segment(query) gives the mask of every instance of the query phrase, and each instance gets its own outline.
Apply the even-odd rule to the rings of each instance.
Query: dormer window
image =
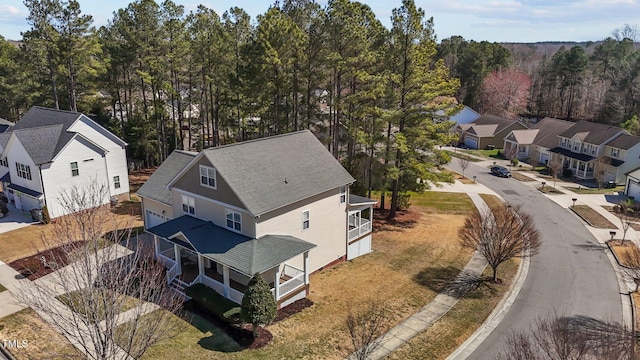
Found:
[[[213,168],[201,165],[200,166],[200,182],[202,186],[214,189],[216,189],[216,170]]]

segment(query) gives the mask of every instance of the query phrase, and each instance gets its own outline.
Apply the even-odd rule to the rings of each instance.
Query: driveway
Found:
[[[489,169],[471,163],[465,171],[465,175],[476,176],[478,181],[494,191],[511,204],[520,205],[534,218],[535,224],[541,235],[542,243],[539,253],[532,258],[526,280],[516,300],[502,321],[477,349],[467,358],[472,359],[484,359],[495,358],[505,347],[507,336],[515,330],[531,330],[535,325],[536,320],[554,315],[565,316],[574,316],[581,315],[598,320],[622,323],[622,304],[616,276],[603,245],[599,243],[580,220],[566,209],[548,199],[536,189],[511,178],[498,178],[489,174]],[[461,170],[454,160],[449,167],[457,171]]]
[[[29,212],[23,214],[22,210],[16,208],[12,204],[8,204],[9,212],[6,216],[0,219],[0,233],[4,233],[27,226],[34,223]]]

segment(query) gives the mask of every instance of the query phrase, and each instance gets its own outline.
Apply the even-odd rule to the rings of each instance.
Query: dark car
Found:
[[[492,166],[490,170],[491,170],[491,174],[501,177],[511,177],[511,175],[510,171],[506,168],[502,166]]]

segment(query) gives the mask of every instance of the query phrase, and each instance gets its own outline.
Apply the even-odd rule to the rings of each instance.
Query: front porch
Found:
[[[506,158],[510,158],[514,156],[520,160],[525,160],[529,158],[529,152],[530,144],[520,144],[516,142],[505,139],[504,144],[503,153]]]
[[[164,223],[148,230],[154,235],[156,257],[167,269],[167,281],[180,291],[187,287],[200,282],[210,287],[220,294],[237,303],[241,303],[246,287],[252,276],[251,273],[259,272],[271,287],[271,291],[280,308],[306,296],[309,282],[308,263],[308,252],[313,245],[298,239],[293,240],[288,237],[268,236],[258,239],[252,239],[224,244],[218,243],[218,252],[213,252],[192,236],[185,235],[185,231],[168,239],[159,235],[164,228],[170,228],[171,224]],[[209,236],[207,244],[225,240],[215,237],[215,232],[205,231]],[[258,254],[264,259],[238,259],[239,254],[252,256]],[[303,269],[292,266],[293,262],[303,264]],[[243,236],[236,233],[232,233],[234,237]],[[270,255],[269,248],[275,249]],[[194,246],[194,242],[200,246]],[[180,222],[185,223],[184,219]]]

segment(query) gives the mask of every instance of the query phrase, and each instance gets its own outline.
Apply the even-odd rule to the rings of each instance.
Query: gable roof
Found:
[[[171,204],[171,191],[167,186],[174,177],[190,163],[197,154],[198,153],[193,152],[174,150],[154,172],[150,177],[140,188],[137,192],[138,195],[167,204]]]
[[[31,108],[14,126],[8,128],[7,132],[0,134],[0,145],[5,148],[12,134],[16,136],[35,164],[43,164],[52,161],[67,144],[76,137],[88,146],[96,148],[98,152],[104,153],[106,150],[91,141],[81,134],[68,130],[83,114],[75,112],[51,109],[36,106]]]
[[[513,135],[514,139],[518,144],[525,145],[531,144],[533,143],[535,138],[539,131],[539,129],[519,129],[515,130],[512,130],[511,134]]]
[[[147,231],[194,250],[207,257],[224,264],[248,276],[266,271],[282,263],[317,246],[289,235],[268,235],[255,239],[234,232],[216,225],[211,222],[195,218],[188,215],[184,215],[146,230]]]
[[[627,133],[626,131],[618,127],[586,121],[579,121],[558,135],[567,138],[572,138],[577,135],[581,141],[595,145],[599,145],[621,132]]]
[[[533,142],[535,144],[547,148],[552,148],[558,146],[558,135],[569,129],[571,127],[575,125],[575,123],[563,120],[547,117],[545,117],[530,128],[539,130]]]
[[[354,182],[355,180],[327,150],[321,142],[308,130],[296,132],[202,150],[201,154],[207,158],[219,174],[227,183],[247,210],[256,217],[260,215],[313,196]]]
[[[472,124],[479,125],[497,125],[496,133],[500,132],[507,127],[517,122],[517,120],[509,119],[502,117],[493,115],[489,115],[485,114],[476,119]]]
[[[476,135],[481,138],[484,137],[492,137],[496,132],[497,134],[498,125],[496,124],[485,124],[487,125],[474,124],[466,131],[472,134]]]
[[[605,145],[625,150],[627,150],[640,143],[640,137],[632,135],[626,134],[622,134],[614,139]]]

